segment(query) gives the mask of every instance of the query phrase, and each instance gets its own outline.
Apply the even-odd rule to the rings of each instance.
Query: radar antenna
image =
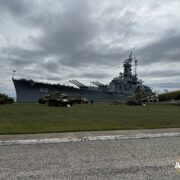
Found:
[[[132,61],[133,57],[132,56],[132,50],[129,56],[129,60]]]
[[[12,79],[14,79],[15,73],[17,71],[13,70],[12,77]]]
[[[134,75],[137,76],[137,69],[138,59],[137,61],[136,56],[134,61],[135,65],[134,70]]]

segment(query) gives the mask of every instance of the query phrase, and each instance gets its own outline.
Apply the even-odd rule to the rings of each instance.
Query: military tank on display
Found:
[[[1,94],[0,92],[0,104],[13,104],[14,103],[14,99],[10,97],[5,94]]]
[[[50,96],[51,95],[46,95],[43,97],[38,99],[38,103],[40,104],[44,104],[48,103]]]
[[[117,101],[122,102],[126,102],[128,99],[128,97],[134,95],[135,93],[142,92],[147,95],[152,95],[152,90],[147,86],[143,85],[143,81],[138,79],[136,70],[137,66],[137,59],[132,57],[132,52],[129,56],[129,58],[124,60],[123,65],[124,71],[119,73],[119,75],[111,80],[109,84],[104,84],[98,81],[93,81],[89,82],[94,86],[88,86],[76,80],[69,80],[75,86],[70,86],[59,84],[51,84],[40,82],[36,82],[32,80],[22,79],[15,79],[14,74],[12,79],[16,90],[17,102],[38,102],[38,99],[43,97],[48,94],[52,94],[57,92],[59,93],[66,94],[70,96],[83,96],[92,101],[97,102],[113,102]],[[131,69],[134,64],[134,71]]]
[[[73,104],[73,102],[68,96],[61,94],[57,95],[55,96],[57,97],[53,97],[49,98],[48,103],[49,106],[62,106],[71,107]]]
[[[39,98],[38,102],[40,103],[38,104],[48,104],[50,106],[68,106],[68,105],[72,106],[74,104],[92,104],[93,102],[88,100],[88,99],[82,96],[69,96],[65,94],[59,93],[55,93],[53,94],[49,94],[44,96],[43,98]]]
[[[92,104],[93,102],[93,100],[88,100],[86,97],[82,96],[70,96],[71,100],[76,104]]]
[[[47,103],[50,106],[71,106],[75,103],[73,101],[68,95],[60,93],[53,93],[55,94],[46,95],[42,98],[41,98],[38,100],[39,104],[43,104]]]

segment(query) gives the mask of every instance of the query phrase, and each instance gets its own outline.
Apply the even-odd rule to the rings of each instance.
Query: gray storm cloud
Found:
[[[0,74],[0,92],[6,89],[9,94],[14,95],[14,90],[11,80],[11,73],[14,69],[25,78],[28,74],[32,79],[39,80],[46,80],[49,82],[65,83],[72,78],[92,80],[100,78],[103,82],[107,82],[112,78],[117,75],[120,70],[117,67],[122,65],[123,59],[127,57],[132,50],[139,61],[138,73],[140,77],[144,79],[146,83],[158,89],[168,88],[175,89],[179,88],[178,82],[180,77],[178,65],[180,68],[180,33],[179,29],[180,23],[180,16],[178,12],[180,9],[180,2],[176,0],[172,2],[167,0],[161,0],[157,2],[138,0],[122,1],[108,0],[101,1],[87,0],[65,0],[61,1],[39,0],[34,0],[30,1],[26,0],[0,0],[0,20],[1,24],[0,31],[0,59],[1,63]],[[164,78],[168,78],[168,82],[160,83]]]

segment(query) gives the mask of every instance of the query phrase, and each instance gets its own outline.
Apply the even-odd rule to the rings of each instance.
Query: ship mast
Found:
[[[16,72],[17,71],[13,70],[12,77],[13,80],[14,78]]]
[[[125,60],[123,64],[124,68],[124,74],[123,72],[124,77],[131,77],[132,75],[132,64],[131,64],[133,59],[132,56],[132,52],[131,52],[128,59]]]
[[[135,56],[135,59],[134,64],[135,62],[134,71],[134,75],[137,76],[137,67],[138,61]]]
[[[129,56],[129,60],[132,61],[133,57],[132,59],[132,50]]]

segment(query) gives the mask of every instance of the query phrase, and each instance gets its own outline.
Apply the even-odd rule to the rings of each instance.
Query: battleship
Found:
[[[131,96],[138,92],[142,92],[148,96],[152,95],[152,91],[150,87],[143,85],[143,81],[138,79],[137,72],[136,73],[137,65],[137,59],[133,57],[131,52],[128,58],[124,60],[123,65],[123,72],[120,72],[118,76],[112,79],[107,85],[97,81],[93,81],[89,82],[94,86],[87,86],[80,82],[76,80],[69,80],[75,86],[71,86],[59,84],[52,84],[34,81],[30,79],[15,78],[13,74],[12,78],[16,93],[16,102],[21,103],[34,102],[38,102],[38,99],[48,94],[58,93],[62,93],[66,94],[70,96],[83,96],[95,102],[116,102],[114,101],[122,102],[126,102],[129,96]],[[134,65],[134,70],[133,68]]]

